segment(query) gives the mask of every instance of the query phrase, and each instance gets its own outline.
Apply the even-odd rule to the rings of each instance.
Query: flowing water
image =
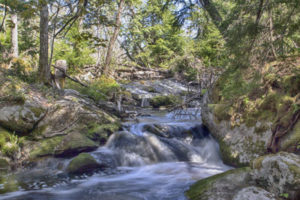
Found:
[[[146,116],[138,118],[138,121],[129,121],[123,125],[124,131],[113,134],[109,139],[106,145],[90,153],[99,163],[105,163],[111,167],[89,175],[71,177],[64,173],[65,166],[68,164],[69,160],[63,159],[52,159],[46,160],[39,165],[27,170],[12,175],[4,182],[0,186],[0,199],[21,200],[142,200],[185,200],[184,192],[192,183],[203,178],[231,169],[222,163],[219,154],[218,145],[210,135],[207,129],[201,125],[201,116],[193,108],[184,112],[175,112],[169,113],[153,112]],[[9,185],[12,192],[8,192]]]

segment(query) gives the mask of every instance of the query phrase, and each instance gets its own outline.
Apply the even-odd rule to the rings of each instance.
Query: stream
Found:
[[[196,109],[191,108],[184,110],[179,110],[171,112],[157,111],[150,109],[143,109],[143,113],[136,120],[129,120],[123,123],[123,131],[115,133],[110,137],[105,146],[99,148],[95,151],[89,153],[100,163],[105,163],[110,167],[90,174],[79,176],[70,176],[64,172],[71,159],[53,158],[45,159],[37,165],[29,169],[25,169],[5,177],[5,181],[0,179],[0,200],[98,200],[186,200],[184,193],[195,181],[232,169],[228,166],[224,165],[220,157],[218,144],[211,136],[209,132],[201,123],[200,111]]]

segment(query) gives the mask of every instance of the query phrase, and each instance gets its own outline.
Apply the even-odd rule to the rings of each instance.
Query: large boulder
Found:
[[[199,181],[190,187],[190,189],[186,192],[186,196],[191,200],[233,200],[234,196],[238,194],[241,189],[251,186],[250,168],[246,167],[247,168],[243,168],[231,170],[224,173],[218,174],[205,179]]]
[[[48,156],[65,157],[70,157],[78,154],[82,152],[87,152],[95,150],[99,145],[82,134],[81,134],[77,132],[72,132],[65,136],[58,136],[46,139],[40,140],[41,141],[35,143],[33,148],[30,153],[30,158],[33,159],[40,157]]]
[[[290,199],[300,199],[300,156],[291,153],[281,152],[277,154],[269,155],[258,158],[254,160],[252,166],[253,170],[252,174],[253,178],[259,186],[263,187],[277,195],[283,194],[287,193]]]
[[[233,200],[268,200],[276,200],[275,195],[263,189],[258,187],[251,186],[246,188],[245,188],[241,190],[234,196]]]
[[[203,123],[207,126],[211,133],[218,141],[220,146],[220,150],[224,163],[230,165],[237,167],[248,166],[252,160],[265,154],[267,148],[272,135],[271,127],[270,129],[271,124],[266,122],[262,123],[258,121],[253,127],[249,127],[245,124],[241,124],[238,126],[232,126],[231,121],[229,120],[225,120],[226,117],[224,116],[224,120],[218,121],[215,112],[216,112],[220,115],[226,107],[226,105],[214,105],[210,104],[203,107],[202,110],[202,117]],[[224,115],[228,115],[227,110]]]
[[[118,119],[102,110],[96,106],[94,102],[80,95],[76,91],[68,90],[62,98],[56,101],[49,107],[47,115],[39,123],[32,134],[38,139],[43,138],[48,138],[60,135],[66,135],[72,132],[76,132],[87,133],[92,126],[94,128],[95,123],[99,125],[106,124],[118,124]]]
[[[28,100],[30,101],[20,102],[10,102],[0,103],[0,126],[1,126],[22,135],[26,134],[33,130],[36,124],[44,117],[46,113],[46,109],[36,101],[32,101]]]
[[[90,154],[86,153],[81,153],[76,157],[73,159],[72,159],[67,168],[67,172],[70,174],[74,174],[78,175],[92,172],[100,168],[101,166]]]

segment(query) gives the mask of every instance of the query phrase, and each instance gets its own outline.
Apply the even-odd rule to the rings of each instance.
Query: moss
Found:
[[[30,108],[31,112],[33,112],[36,117],[40,117],[45,111],[45,109],[41,107],[32,107]]]
[[[286,138],[284,138],[282,143],[281,145],[283,150],[288,150],[286,149],[292,148],[297,149],[297,145],[300,144],[300,121],[298,121],[295,125],[293,129]]]
[[[42,140],[39,144],[30,154],[30,158],[33,159],[39,157],[53,155],[56,148],[62,141],[63,140],[63,136],[59,136],[51,138]]]
[[[67,135],[66,135],[58,146],[57,145],[54,152],[55,156],[60,156],[67,157],[76,155],[82,152],[86,152],[94,150],[99,146],[96,143],[85,136],[77,132],[72,132]]]
[[[185,195],[191,200],[203,200],[208,199],[208,198],[205,193],[211,188],[212,188],[214,184],[217,180],[222,179],[222,178],[232,174],[236,174],[250,171],[250,169],[249,167],[245,167],[243,168],[235,169],[227,171],[227,172],[215,175],[199,181],[192,185],[189,190],[185,192]]]
[[[101,125],[93,123],[89,125],[88,126],[88,130],[86,136],[90,139],[94,141],[96,141],[100,143],[101,144],[105,144],[109,136],[113,133],[119,130],[120,128],[120,123],[119,123],[101,124]]]
[[[42,136],[43,134],[46,130],[48,126],[49,125],[44,124],[46,125],[39,126],[34,129],[30,134],[28,137],[30,139],[35,139],[39,136]]]
[[[67,172],[71,174],[80,174],[93,171],[101,166],[96,162],[96,161],[90,154],[86,153],[81,153],[76,157],[73,159],[72,159],[67,168]]]
[[[226,120],[230,120],[231,117],[229,113],[232,108],[229,104],[216,104],[214,107],[214,108],[213,112],[216,117],[218,120],[219,121]]]
[[[234,155],[232,150],[228,144],[227,145],[223,138],[217,141],[219,141],[219,145],[222,159],[224,163],[229,165],[231,166],[238,167],[242,167],[247,166],[247,163],[240,163],[238,155]]]
[[[298,74],[294,74],[296,75],[288,76],[284,76],[283,79],[283,86],[285,91],[292,96],[293,96],[297,95],[300,91],[300,75]]]
[[[5,144],[8,140],[9,136],[13,133],[11,133],[8,131],[0,127],[0,151],[1,149]]]
[[[266,123],[262,123],[260,126],[256,127],[255,128],[255,133],[256,133],[260,134],[265,132],[269,130],[270,128]]]
[[[260,109],[273,111],[274,112],[276,113],[279,101],[281,97],[281,95],[277,93],[273,92],[270,92],[263,100],[262,104],[260,105]]]
[[[6,177],[2,178],[2,181],[0,178],[0,185],[2,185],[2,187],[0,187],[0,194],[4,194],[9,192],[13,192],[19,190],[19,184],[17,180],[16,180],[14,176],[8,176],[10,177]]]
[[[162,106],[170,106],[178,104],[182,103],[181,102],[181,101],[180,97],[172,95],[168,95],[170,96],[157,96],[151,99],[150,98],[150,103],[154,108],[158,108]]]
[[[253,160],[251,164],[251,168],[254,169],[260,169],[262,166],[262,161],[267,157],[263,156],[260,156],[262,157],[259,157]]]
[[[5,172],[9,170],[10,167],[8,161],[6,159],[2,158],[0,158],[0,172],[3,171]]]

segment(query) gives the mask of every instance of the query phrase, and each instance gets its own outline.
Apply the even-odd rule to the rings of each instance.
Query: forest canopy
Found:
[[[13,66],[29,73],[37,73],[42,82],[49,82],[50,69],[56,60],[66,60],[69,66],[69,73],[79,73],[85,66],[95,66],[98,75],[111,75],[115,69],[127,67],[161,68],[168,69],[185,74],[185,77],[193,79],[196,72],[193,63],[199,63],[206,67],[217,67],[226,68],[227,66],[244,67],[259,65],[278,59],[298,55],[300,42],[300,4],[298,0],[241,0],[237,1],[203,0],[120,0],[112,1],[97,0],[0,0],[0,62],[7,67]]]

